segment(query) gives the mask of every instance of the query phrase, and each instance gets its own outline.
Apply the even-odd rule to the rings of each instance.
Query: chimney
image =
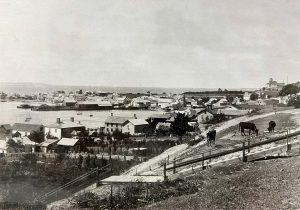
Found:
[[[111,116],[113,116],[113,113],[111,113]]]
[[[74,122],[74,117],[71,117],[70,120],[72,122]]]
[[[134,119],[137,119],[137,117],[135,113],[134,115]]]
[[[60,120],[60,118],[57,118],[56,122],[59,124],[61,123]]]

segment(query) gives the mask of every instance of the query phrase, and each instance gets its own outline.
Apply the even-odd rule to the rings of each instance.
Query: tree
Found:
[[[299,91],[300,93],[300,89],[297,85],[293,84],[287,84],[289,85],[285,85],[279,93],[280,96],[284,96],[288,95],[297,94]]]
[[[218,92],[222,92],[222,89],[220,88],[218,88]]]
[[[44,137],[43,132],[33,131],[33,133],[32,131],[28,137],[31,141],[33,141],[37,143],[40,143],[44,141]]]
[[[114,140],[120,141],[120,140],[124,139],[124,135],[121,131],[117,130],[112,133],[112,138],[113,136]]]
[[[181,144],[182,140],[182,136],[187,132],[189,128],[188,121],[188,116],[187,116],[183,114],[179,113],[175,118],[173,123],[171,125],[171,132],[179,137],[179,141]]]
[[[258,99],[258,94],[254,93],[253,92],[250,96],[250,100],[253,100],[254,101]]]

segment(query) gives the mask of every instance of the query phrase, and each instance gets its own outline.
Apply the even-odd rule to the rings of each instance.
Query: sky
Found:
[[[295,0],[185,0],[75,0],[0,0],[0,82],[34,82],[63,85],[81,85],[191,88],[251,88],[262,87],[271,77],[279,81],[300,82],[300,1]]]

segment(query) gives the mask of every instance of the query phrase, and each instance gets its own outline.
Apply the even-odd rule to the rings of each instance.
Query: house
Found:
[[[46,153],[51,152],[49,151],[54,151],[54,149],[56,145],[56,143],[60,140],[54,139],[47,139],[47,140],[37,145],[40,149],[41,152]]]
[[[267,83],[265,88],[267,89],[265,90],[275,91],[279,91],[283,88],[285,84],[284,82],[280,83],[276,81],[271,78],[270,78],[268,83]]]
[[[62,122],[58,117],[56,123],[45,126],[44,133],[45,137],[55,138],[60,139],[65,137],[66,138],[71,137],[73,131],[76,131],[76,133],[81,132],[85,132],[85,126],[81,124],[77,123],[74,122],[74,118],[72,116],[69,122]]]
[[[217,114],[221,114],[225,115],[226,118],[231,119],[234,117],[237,117],[249,114],[249,112],[250,114],[252,110],[247,110],[231,109],[218,109]]]
[[[243,99],[246,101],[250,101],[250,99],[251,93],[247,92],[245,92],[243,96]]]
[[[10,124],[2,124],[4,125],[0,125],[0,139],[5,139],[5,138],[10,136],[12,131],[12,128]]]
[[[28,136],[32,133],[35,132],[42,132],[43,130],[43,125],[37,124],[33,124],[19,123],[15,123],[12,127],[12,135],[19,133],[19,134],[21,137]]]
[[[0,139],[0,153],[7,153],[7,147],[6,140],[4,140]]]
[[[112,133],[117,130],[122,132],[123,126],[128,122],[129,118],[125,117],[116,116],[110,115],[112,116],[107,117],[104,123],[105,123],[105,133]]]
[[[131,119],[126,122],[128,123],[125,123],[122,129],[122,132],[125,133],[129,133],[131,135],[136,135],[145,133],[145,131],[149,126],[148,122],[146,120],[142,119]]]
[[[148,100],[140,98],[133,98],[131,101],[130,105],[132,106],[130,107],[141,108],[149,108],[151,104],[152,103]]]
[[[229,104],[228,100],[225,98],[220,99],[218,102],[217,102],[213,104],[215,108],[216,107],[223,107]]]
[[[149,117],[147,121],[149,121],[152,125],[156,126],[159,122],[165,122],[171,118],[172,116],[173,115],[169,113],[167,114],[154,114]]]
[[[79,139],[73,138],[63,138],[57,142],[57,145],[60,147],[61,151],[65,152],[72,151],[70,152],[76,151],[74,152],[80,151],[80,143]]]
[[[197,122],[200,124],[207,123],[214,118],[214,116],[218,113],[214,110],[205,109],[205,110],[200,111],[197,115]]]

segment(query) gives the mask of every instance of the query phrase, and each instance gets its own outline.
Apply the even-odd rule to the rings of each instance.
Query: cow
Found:
[[[239,129],[241,132],[242,137],[244,135],[246,135],[244,131],[246,129],[250,130],[249,131],[249,135],[251,135],[251,131],[257,135],[258,135],[258,129],[257,129],[255,124],[250,122],[240,122],[239,125]]]
[[[270,132],[274,132],[274,128],[276,127],[276,123],[274,121],[270,121],[269,124],[268,131]]]
[[[216,130],[214,129],[207,132],[207,140],[208,146],[211,146],[213,142],[213,144],[215,144],[216,132]]]

